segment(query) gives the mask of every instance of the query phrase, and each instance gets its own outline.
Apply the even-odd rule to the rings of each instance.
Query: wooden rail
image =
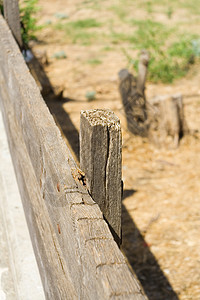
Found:
[[[22,41],[20,23],[20,15],[19,11],[18,0],[3,0],[4,15],[7,22],[19,46],[22,47]]]
[[[79,180],[79,171],[53,120],[34,80],[31,76],[18,47],[2,16],[0,16],[0,38],[1,42],[0,53],[0,102],[14,166],[32,242],[40,272],[46,297],[48,299],[130,299],[141,300],[145,298],[137,281],[130,271],[124,258],[113,238],[98,206],[92,199]]]

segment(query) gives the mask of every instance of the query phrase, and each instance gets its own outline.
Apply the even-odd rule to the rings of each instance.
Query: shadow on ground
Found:
[[[53,94],[49,94],[51,95],[44,96],[45,101],[58,126],[62,131],[62,132],[66,138],[67,139],[72,151],[73,151],[75,155],[76,161],[79,161],[79,134],[76,128],[72,122],[69,116],[63,107],[63,100],[57,99],[57,97]]]
[[[122,245],[121,249],[127,258],[130,265],[136,275],[142,286],[149,300],[178,300],[178,296],[176,294],[173,290],[168,280],[161,269],[155,257],[152,253],[148,245],[133,220],[126,208],[122,203]],[[132,190],[128,190],[128,194],[125,189],[124,198],[127,193],[129,197]]]
[[[127,258],[130,265],[141,284],[149,300],[178,300],[178,297],[172,288],[172,287],[162,271],[158,263],[133,220],[123,204],[122,205],[122,250]],[[66,111],[63,108],[63,103],[71,101],[77,101],[74,99],[64,98],[56,96],[48,78],[46,75],[42,66],[35,57],[34,61],[31,65],[30,69],[34,69],[34,73],[38,73],[37,77],[43,87],[42,91],[43,97],[52,115],[65,136],[75,156],[77,161],[79,161],[79,134],[77,130]],[[125,188],[123,195],[123,199],[132,195],[137,191],[131,190],[126,190]]]
[[[38,59],[33,55],[33,59],[27,64],[34,78],[38,84],[41,90],[42,95],[50,111],[53,116],[55,121],[60,129],[61,129],[69,144],[68,144],[75,155],[76,161],[79,161],[79,134],[77,130],[66,111],[64,110],[63,105],[65,102],[76,101],[75,99],[63,98],[61,94],[55,94],[54,90],[51,84],[49,79],[46,74],[42,65]]]

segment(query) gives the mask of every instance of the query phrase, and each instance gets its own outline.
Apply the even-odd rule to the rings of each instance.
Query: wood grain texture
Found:
[[[149,52],[146,50],[142,50],[140,54],[140,56],[138,68],[137,85],[137,91],[142,95],[145,97],[144,92],[145,88],[145,84],[147,75],[147,70],[150,57],[149,56]]]
[[[129,270],[124,257],[114,241],[106,223],[98,206],[91,198],[76,176],[77,167],[68,149],[62,139],[60,133],[41,96],[37,86],[30,74],[22,56],[3,18],[0,15],[0,37],[1,41],[0,54],[0,102],[2,110],[10,148],[29,229],[44,288],[46,299],[145,299],[136,279]]]
[[[124,110],[127,122],[127,127],[129,131],[135,135],[147,136],[147,126],[146,122],[147,120],[146,105],[146,101],[144,89],[142,93],[138,91],[137,84],[137,80],[127,69],[123,69],[118,73],[119,79],[119,90],[121,97]],[[145,79],[145,71],[143,68],[144,66],[141,62],[140,66],[140,70],[142,70],[142,74],[138,81],[140,84],[140,89],[142,89],[144,79]]]
[[[109,110],[96,109],[96,110],[81,111],[80,142],[80,165],[86,175],[86,180],[89,191],[93,199],[99,206],[116,240],[120,245],[121,237],[121,197],[122,193],[121,188],[121,131],[120,122],[117,116]]]
[[[21,33],[20,20],[19,9],[18,0],[3,0],[4,14],[6,20],[17,42],[20,47],[22,47],[22,40]]]
[[[168,95],[158,96],[154,98],[149,101],[149,108],[148,112],[149,124],[149,140],[153,143],[160,147],[177,148],[180,142],[180,138],[184,135],[189,133],[188,127],[184,115],[184,108],[182,96],[181,94],[175,94],[173,95]]]

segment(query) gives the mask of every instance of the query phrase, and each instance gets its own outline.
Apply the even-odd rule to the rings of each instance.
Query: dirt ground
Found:
[[[99,108],[108,108],[114,111],[121,120],[123,139],[123,174],[124,188],[122,221],[123,225],[123,239],[122,250],[150,300],[187,299],[200,300],[200,142],[200,112],[200,76],[199,65],[195,65],[186,77],[169,85],[147,83],[146,90],[147,100],[157,95],[182,93],[185,107],[185,115],[189,128],[197,132],[192,136],[186,136],[181,140],[179,148],[174,150],[159,149],[149,143],[146,139],[132,136],[126,129],[126,123],[118,90],[117,72],[126,66],[126,61],[121,52],[117,51],[119,44],[114,50],[102,55],[99,50],[104,45],[91,45],[91,46],[67,43],[63,39],[63,34],[54,31],[52,27],[46,27],[37,34],[39,41],[33,45],[33,49],[39,57],[43,51],[46,51],[49,63],[44,68],[56,93],[63,90],[63,98],[50,96],[45,97],[48,106],[63,134],[67,143],[74,152],[74,156],[78,161],[78,138],[80,110]],[[55,18],[55,12],[67,13],[74,20],[87,16],[90,12],[81,8],[75,9],[82,1],[46,0],[39,0],[41,9],[39,16],[41,24],[50,19],[54,22]],[[54,52],[64,50],[68,58],[59,60],[52,57]],[[103,63],[95,65],[87,64],[86,61],[99,55]],[[84,95],[89,91],[96,91],[96,100],[88,101]]]

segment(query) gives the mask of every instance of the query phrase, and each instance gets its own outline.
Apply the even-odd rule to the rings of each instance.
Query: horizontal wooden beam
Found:
[[[11,30],[19,46],[22,47],[22,43],[21,30],[20,20],[19,7],[18,0],[3,0],[4,15],[9,27]]]

